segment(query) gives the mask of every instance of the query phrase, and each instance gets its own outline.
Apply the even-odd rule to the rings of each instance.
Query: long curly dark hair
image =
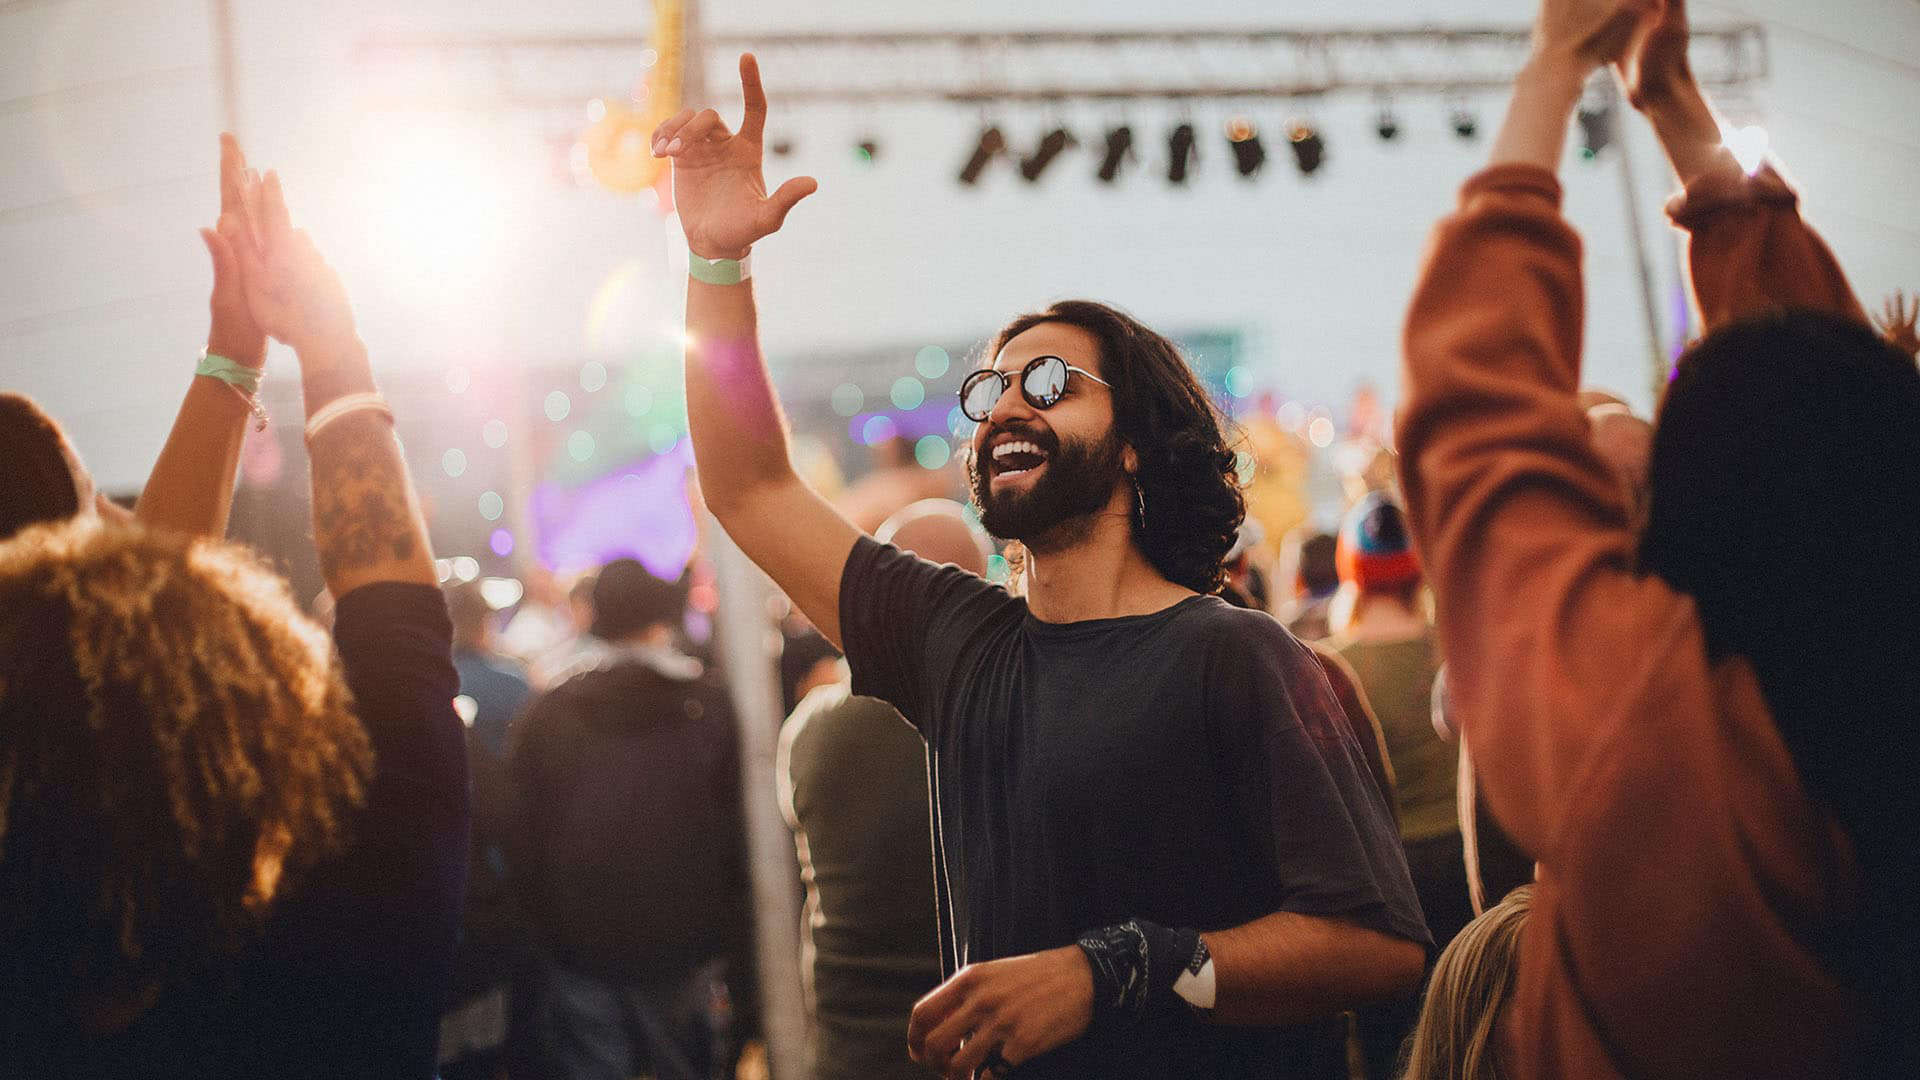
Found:
[[[1146,512],[1133,518],[1133,538],[1151,564],[1165,579],[1205,595],[1219,592],[1226,580],[1224,561],[1246,512],[1238,477],[1236,455],[1228,442],[1227,425],[1173,342],[1117,308],[1090,300],[1063,300],[1041,311],[1017,316],[996,333],[985,354],[990,359],[1011,339],[1043,323],[1065,323],[1089,332],[1098,340],[1103,375],[1111,386],[1116,434],[1137,453],[1139,465],[1135,478]]]
[[[0,1013],[0,1033],[30,1034],[37,1015],[58,1026],[106,998],[186,977],[230,953],[317,861],[343,848],[352,811],[363,800],[373,764],[370,745],[323,630],[301,615],[284,582],[238,546],[85,519],[29,528],[0,546]]]

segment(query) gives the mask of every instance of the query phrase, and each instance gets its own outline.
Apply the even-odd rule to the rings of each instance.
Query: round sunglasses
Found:
[[[1101,385],[1111,387],[1110,383],[1077,366],[1071,365],[1061,357],[1048,355],[1035,358],[1022,369],[1018,377],[1022,396],[1030,406],[1038,410],[1049,409],[1065,396],[1070,373],[1076,373]],[[980,369],[968,375],[959,389],[960,407],[963,415],[977,423],[987,422],[993,408],[1015,377],[993,369]]]

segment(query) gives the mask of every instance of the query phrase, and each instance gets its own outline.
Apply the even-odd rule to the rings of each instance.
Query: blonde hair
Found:
[[[27,1003],[58,1010],[109,985],[168,979],[234,948],[300,874],[345,845],[348,817],[365,796],[373,755],[324,631],[300,613],[285,584],[240,546],[85,519],[27,529],[0,547],[0,984],[37,988]]]
[[[1502,1064],[1496,1039],[1500,1018],[1511,998],[1517,979],[1518,939],[1530,913],[1533,886],[1524,885],[1467,925],[1443,951],[1435,966],[1409,1050],[1403,1080],[1499,1080],[1512,1072]]]

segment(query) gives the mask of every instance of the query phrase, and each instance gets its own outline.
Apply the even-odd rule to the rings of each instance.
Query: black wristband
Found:
[[[1203,944],[1197,931],[1182,928],[1170,929],[1138,918],[1086,933],[1075,943],[1084,951],[1093,972],[1095,1025],[1135,1022],[1148,1012],[1181,1000],[1171,991],[1181,972],[1200,954]]]

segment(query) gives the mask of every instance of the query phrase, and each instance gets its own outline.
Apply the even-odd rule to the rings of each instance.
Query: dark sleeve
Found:
[[[1242,625],[1216,642],[1208,669],[1208,714],[1235,808],[1248,833],[1271,858],[1274,910],[1341,919],[1431,946],[1431,940],[1414,893],[1392,815],[1313,653],[1263,614],[1236,614]]]
[[[333,946],[342,961],[364,975],[365,996],[353,1007],[365,1009],[361,1056],[392,1066],[384,1075],[431,1077],[434,1072],[438,1014],[451,972],[468,850],[469,798],[463,726],[451,706],[459,681],[451,662],[451,627],[441,592],[430,586],[378,582],[352,591],[339,599],[334,634],[346,679],[375,754],[375,772],[336,891],[325,902],[342,925]],[[367,952],[348,960],[357,941]]]
[[[930,740],[938,736],[928,728],[939,719],[935,704],[957,653],[969,637],[969,629],[1013,603],[1005,591],[954,565],[936,565],[864,536],[858,538],[844,568],[840,596],[841,637],[852,672],[852,693],[880,698],[889,702]]]

